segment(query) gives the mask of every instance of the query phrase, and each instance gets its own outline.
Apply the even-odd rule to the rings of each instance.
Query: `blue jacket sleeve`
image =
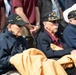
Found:
[[[9,60],[11,56],[6,49],[2,48],[2,46],[0,46],[0,68],[4,68],[11,67],[11,65],[9,61]]]
[[[63,33],[63,36],[66,43],[67,43],[68,47],[72,47],[72,48],[76,49],[76,27],[74,31],[74,28],[73,30],[71,26],[71,28],[66,28]]]

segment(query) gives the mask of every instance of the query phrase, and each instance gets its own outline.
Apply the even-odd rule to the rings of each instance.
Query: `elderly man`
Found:
[[[16,14],[12,14],[8,17],[7,22],[7,30],[6,28],[5,32],[0,34],[0,74],[4,75],[8,75],[12,74],[15,75],[15,71],[16,71],[14,67],[11,65],[9,61],[11,57],[12,56],[18,53],[22,53],[21,52],[29,47],[27,42],[21,35],[23,30],[23,26],[29,23],[24,22],[20,16]],[[14,71],[11,71],[12,70]],[[7,72],[9,73],[6,73]],[[4,74],[5,73],[7,74]]]
[[[64,39],[62,37],[58,32],[57,34],[58,28],[59,24],[58,26],[58,21],[59,21],[55,12],[51,12],[53,13],[49,13],[45,14],[45,16],[43,20],[44,30],[40,31],[37,39],[37,48],[41,50],[46,56],[48,58],[52,58],[57,60],[58,59],[67,54],[69,54],[73,51],[74,51],[72,48],[68,48],[66,44],[65,43]],[[76,69],[74,66],[73,68],[67,69],[66,70],[67,74],[70,75],[76,75]]]

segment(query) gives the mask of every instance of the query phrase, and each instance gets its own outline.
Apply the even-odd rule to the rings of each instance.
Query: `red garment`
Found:
[[[63,48],[63,47],[59,41],[59,39],[57,35],[55,35],[55,37],[50,34],[52,33],[50,33],[45,29],[46,30],[48,34],[51,38],[52,39],[54,44],[62,48]]]
[[[12,0],[12,10],[14,14],[15,12],[15,7],[23,7],[23,10],[29,20],[29,21],[31,24],[35,24],[36,20],[36,18],[35,7],[38,7],[38,0]]]
[[[0,0],[0,25],[1,23],[1,7],[4,7],[4,3],[3,0]]]

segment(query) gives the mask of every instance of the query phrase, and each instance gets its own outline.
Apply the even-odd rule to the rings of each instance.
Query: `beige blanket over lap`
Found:
[[[63,60],[56,61],[52,59],[47,59],[43,52],[40,51],[40,50],[33,48],[29,48],[31,49],[28,49],[24,51],[22,52],[24,53],[17,54],[11,57],[10,59],[10,63],[14,65],[17,70],[18,70],[21,75],[67,75],[67,74],[61,65],[60,66],[61,62],[59,62]]]
[[[68,68],[72,68],[74,64],[76,67],[76,54],[68,54],[70,55],[66,55],[56,61],[58,62],[62,65],[64,69]]]
[[[73,63],[76,67],[76,54],[71,54],[73,55],[66,55],[61,58],[58,60],[56,61],[58,62],[65,68],[63,69],[70,68],[73,66]],[[62,50],[64,49],[60,47],[52,43],[51,45],[50,43],[50,47],[53,48],[51,49],[55,51]]]
[[[50,43],[50,47],[53,49],[51,50],[59,51],[57,50],[62,50],[64,49],[60,47],[52,43],[51,45]]]

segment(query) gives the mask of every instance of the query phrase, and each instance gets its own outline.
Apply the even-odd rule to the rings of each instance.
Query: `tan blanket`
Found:
[[[76,54],[72,54],[74,55],[66,55],[61,58],[62,59],[57,60],[57,62],[58,62],[65,68],[63,69],[70,68],[73,66],[73,63],[76,67]],[[58,50],[62,50],[64,49],[52,43],[51,45],[50,43],[50,47],[54,50],[57,51]]]
[[[62,50],[64,49],[60,47],[52,43],[51,42],[50,46],[52,49],[53,50],[57,51],[58,50]]]
[[[52,59],[47,59],[43,52],[40,51],[40,50],[33,48],[31,48],[26,50],[22,53],[18,54],[17,54],[11,57],[10,59],[10,63],[14,65],[17,70],[18,70],[21,75],[67,75],[67,74],[61,65],[59,64],[62,64],[58,62],[60,61],[56,61]]]
[[[63,69],[70,68],[73,66],[73,63],[76,67],[76,57],[75,59],[76,55],[76,54],[71,54],[73,55],[66,55],[61,58],[62,59],[56,60],[65,68]],[[54,50],[57,51],[58,50],[62,50],[64,49],[52,43],[51,45],[50,43],[50,47]]]
[[[59,62],[64,68],[64,69],[68,68],[72,68],[74,64],[76,67],[76,54],[71,54],[73,55],[66,55],[56,61]]]

